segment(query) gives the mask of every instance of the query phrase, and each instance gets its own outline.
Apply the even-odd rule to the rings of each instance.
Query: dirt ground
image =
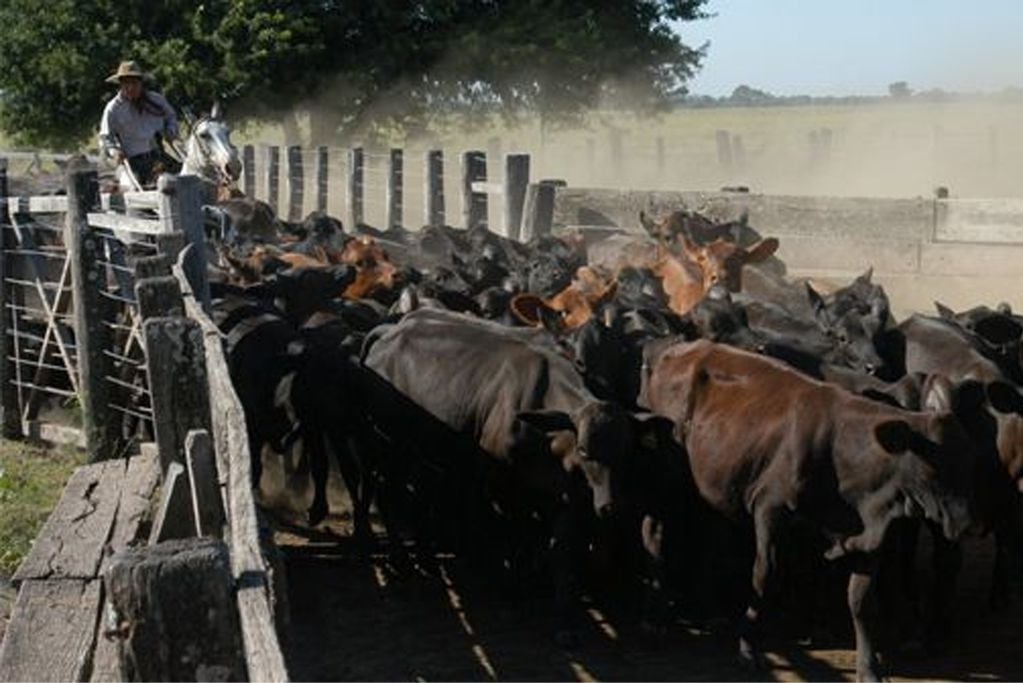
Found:
[[[738,666],[732,627],[720,622],[710,631],[678,620],[658,643],[643,634],[634,617],[589,603],[586,624],[578,647],[569,651],[556,646],[551,637],[551,597],[542,591],[512,601],[483,576],[466,568],[454,558],[442,557],[434,574],[392,575],[383,551],[360,557],[348,537],[350,522],[346,516],[333,516],[315,532],[277,516],[276,538],[286,558],[292,624],[285,648],[290,673],[295,680],[847,680],[855,679],[854,647],[843,598],[825,606],[842,625],[834,635],[819,636],[808,647],[771,635],[764,644],[770,668],[753,674]],[[1023,605],[1019,601],[997,615],[988,610],[986,596],[993,546],[989,539],[968,539],[965,562],[954,606],[953,633],[948,646],[940,652],[905,652],[884,661],[892,680],[1022,680],[1023,670],[1018,636],[1023,630]]]

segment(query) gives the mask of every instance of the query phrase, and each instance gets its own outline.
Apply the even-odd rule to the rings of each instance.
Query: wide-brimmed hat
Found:
[[[149,74],[143,71],[136,61],[130,60],[128,61],[122,61],[119,65],[116,72],[106,79],[107,83],[118,84],[121,78],[130,77],[145,79],[149,79]]]

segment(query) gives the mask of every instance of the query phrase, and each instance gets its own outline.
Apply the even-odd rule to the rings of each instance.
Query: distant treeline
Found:
[[[903,81],[889,85],[889,95],[818,96],[802,95],[780,96],[745,85],[739,85],[729,96],[715,97],[707,95],[688,94],[675,99],[679,107],[695,108],[773,106],[848,105],[903,103],[939,103],[962,102],[1023,103],[1023,87],[1009,87],[997,92],[974,92],[968,93],[950,92],[940,89],[913,91]]]

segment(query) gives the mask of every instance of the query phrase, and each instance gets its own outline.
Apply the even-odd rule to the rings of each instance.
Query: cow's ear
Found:
[[[769,237],[761,240],[755,245],[746,251],[743,258],[743,263],[756,263],[761,262],[773,255],[779,246],[779,242],[777,238]]]
[[[555,432],[568,431],[575,432],[575,426],[568,414],[562,411],[551,410],[522,411],[516,415],[516,419],[544,433],[550,434]]]
[[[951,412],[953,408],[953,386],[951,381],[948,377],[938,374],[931,374],[927,378],[921,392],[921,404],[924,410],[932,412]]]
[[[509,304],[509,308],[513,315],[525,325],[537,327],[541,325],[540,308],[544,307],[545,305],[541,298],[535,294],[531,293],[522,293],[514,296]]]
[[[344,289],[354,281],[357,275],[356,269],[348,264],[332,266],[329,270],[332,276],[334,286],[342,290]]]
[[[986,389],[986,393],[992,407],[1000,413],[1013,414],[1011,413],[1023,414],[1023,399],[1015,387],[1006,382],[995,381],[987,385]]]
[[[636,435],[636,442],[640,448],[650,451],[658,451],[673,441],[673,434],[676,426],[672,420],[652,413],[641,412],[632,414],[632,419]]]
[[[909,450],[914,439],[914,434],[909,424],[903,420],[888,420],[877,425],[874,430],[875,438],[884,450],[891,454],[898,454]]]
[[[861,275],[856,278],[856,281],[865,284],[870,284],[872,278],[873,268],[871,265],[868,270]]]
[[[938,301],[934,301],[935,307],[940,317],[946,320],[954,321],[955,317],[955,312],[948,307],[944,305]]]
[[[816,316],[821,317],[826,315],[826,306],[824,301],[820,294],[811,286],[809,282],[804,283],[806,289],[807,297]]]
[[[639,214],[639,221],[644,230],[652,237],[658,237],[656,224],[642,209]]]
[[[698,245],[691,240],[685,233],[680,234],[682,241],[682,246],[684,254],[693,262],[697,262],[702,255],[701,251]]]
[[[1003,345],[1019,340],[1023,332],[1023,326],[1008,316],[995,314],[981,319],[974,325],[974,332],[987,342],[993,345]]]

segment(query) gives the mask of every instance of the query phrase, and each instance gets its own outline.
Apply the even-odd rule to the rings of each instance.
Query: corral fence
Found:
[[[468,228],[484,226],[509,238],[526,240],[549,230],[553,194],[544,188],[565,184],[563,180],[544,180],[530,184],[531,158],[529,154],[503,154],[498,151],[470,150],[452,156],[441,149],[410,150],[398,147],[381,151],[363,147],[342,148],[321,146],[314,148],[245,145],[242,149],[243,169],[241,188],[246,195],[264,200],[282,217],[295,222],[312,210],[340,216],[349,227],[367,223],[381,227],[453,224]]]
[[[44,394],[80,401],[84,441],[93,463],[78,469],[13,580],[20,590],[0,651],[0,680],[288,680],[276,631],[287,617],[272,545],[261,532],[251,486],[250,459],[244,413],[230,381],[220,333],[207,315],[209,298],[199,178],[162,176],[157,191],[102,198],[95,169],[81,159],[70,161],[66,195],[5,200],[4,251],[0,256],[4,286],[4,428],[13,436],[25,435],[26,419]]]

